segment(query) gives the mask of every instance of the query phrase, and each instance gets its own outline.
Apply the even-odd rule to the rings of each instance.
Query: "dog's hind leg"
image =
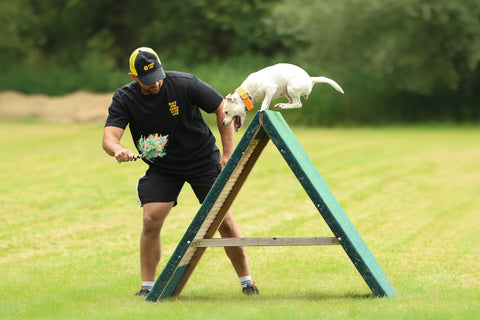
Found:
[[[279,103],[275,105],[275,108],[280,109],[286,109],[301,108],[302,104],[299,96],[307,96],[311,93],[312,85],[310,79],[298,78],[293,78],[288,82],[287,89],[286,97],[287,97],[290,103]]]
[[[288,93],[284,96],[288,99],[289,104],[293,103],[293,100],[289,94]]]
[[[295,97],[290,97],[291,100],[290,103],[279,103],[275,105],[275,108],[278,109],[286,109],[301,108],[302,106],[302,104],[299,96],[293,96]]]

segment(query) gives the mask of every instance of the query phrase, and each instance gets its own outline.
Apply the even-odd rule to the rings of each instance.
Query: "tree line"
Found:
[[[345,97],[311,94],[315,108],[311,122],[329,125],[338,122],[366,123],[432,121],[475,122],[480,121],[480,2],[476,0],[451,1],[397,0],[248,0],[244,1],[228,0],[219,1],[203,0],[166,1],[86,0],[8,0],[0,2],[0,19],[2,26],[0,37],[0,89],[33,93],[60,94],[76,90],[113,91],[124,82],[129,53],[138,46],[148,45],[156,49],[163,60],[182,67],[187,71],[206,70],[217,75],[228,70],[239,70],[237,78],[225,80],[232,86],[238,84],[239,78],[267,64],[282,61],[298,63],[311,74],[330,76],[339,82],[346,91]]]

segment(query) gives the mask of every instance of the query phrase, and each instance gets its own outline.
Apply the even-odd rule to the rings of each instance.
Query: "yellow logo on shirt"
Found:
[[[169,109],[170,111],[173,116],[177,116],[179,113],[179,107],[177,106],[177,102],[175,101],[171,102],[169,102],[169,107],[170,107]]]

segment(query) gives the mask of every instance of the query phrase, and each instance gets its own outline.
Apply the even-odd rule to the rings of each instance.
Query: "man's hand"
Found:
[[[125,162],[134,160],[134,154],[131,150],[127,149],[120,144],[120,140],[123,134],[124,129],[112,126],[104,127],[103,144],[103,148],[107,154],[114,157],[119,162]]]
[[[134,154],[131,150],[124,148],[116,151],[115,150],[114,156],[118,163],[119,162],[124,162],[133,161],[134,159]]]
[[[229,157],[230,159],[231,154],[227,155],[226,155],[222,153],[220,160],[221,169],[223,169],[228,161]]]

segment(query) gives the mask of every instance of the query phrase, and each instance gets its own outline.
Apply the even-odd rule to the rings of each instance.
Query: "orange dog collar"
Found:
[[[239,87],[234,91],[237,92],[239,94],[243,101],[247,110],[248,111],[252,110],[254,107],[253,103],[250,97],[246,91],[241,87]]]

